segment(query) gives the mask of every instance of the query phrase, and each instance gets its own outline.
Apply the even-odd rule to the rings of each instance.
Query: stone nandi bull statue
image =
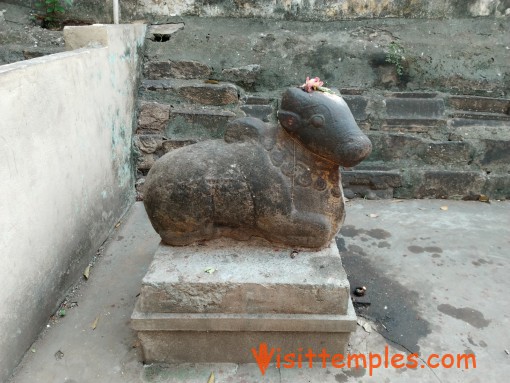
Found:
[[[281,126],[269,126],[256,118],[240,118],[229,123],[226,129],[224,140],[211,140],[184,147],[168,153],[159,159],[149,172],[146,182],[144,203],[152,224],[167,245],[185,245],[198,241],[224,236],[245,240],[252,236],[262,237],[272,242],[294,247],[317,248],[327,245],[340,228],[344,217],[344,204],[338,166],[352,167],[365,159],[371,153],[371,143],[358,127],[348,107],[342,98],[336,95],[315,91],[309,93],[300,88],[290,88],[284,93],[278,115]]]

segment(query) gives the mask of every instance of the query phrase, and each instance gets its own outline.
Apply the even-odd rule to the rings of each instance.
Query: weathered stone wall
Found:
[[[510,4],[507,0],[335,0],[331,1],[313,0],[219,0],[181,0],[169,2],[164,2],[157,0],[140,0],[137,11],[157,20],[165,16],[188,15],[231,17],[258,17],[278,19],[311,20],[321,21],[332,20],[397,17],[414,18],[447,18],[458,17],[503,16],[509,12]]]
[[[169,150],[201,140],[222,137],[226,123],[238,116],[251,115],[273,123],[281,92],[287,87],[301,85],[306,76],[320,76],[328,86],[340,89],[359,124],[371,138],[374,148],[372,155],[358,167],[342,171],[346,195],[370,198],[444,198],[474,198],[482,193],[494,198],[508,198],[510,194],[510,103],[508,99],[510,73],[509,20],[479,19],[447,20],[373,20],[320,23],[287,21],[185,18],[184,22],[153,28],[148,35],[144,73],[145,78],[140,89],[140,113],[135,145],[139,152],[139,171],[138,192],[143,193],[143,178],[157,158]],[[404,49],[400,76],[395,66],[387,61],[393,42]]]
[[[0,66],[0,114],[1,118],[0,149],[3,158],[0,164],[0,212],[0,264],[0,278],[2,285],[0,292],[0,382],[5,380],[55,311],[71,284],[75,283],[103,241],[134,199],[134,185],[131,146],[135,109],[136,83],[139,71],[140,51],[144,41],[145,25],[130,26],[111,26],[77,27],[66,31],[69,48],[82,48],[92,42],[97,48],[85,48],[8,65]]]
[[[258,17],[284,20],[312,20],[319,21],[376,18],[459,18],[487,16],[501,17],[510,14],[510,0],[275,0],[178,0],[172,1],[150,0],[120,0],[121,20],[125,22],[141,19],[145,19],[150,22],[166,22],[168,17],[177,16],[238,17]],[[73,6],[68,7],[67,16],[73,18],[98,22],[109,23],[113,21],[112,8],[112,0],[74,0]],[[2,0],[8,3],[31,6],[33,0]]]

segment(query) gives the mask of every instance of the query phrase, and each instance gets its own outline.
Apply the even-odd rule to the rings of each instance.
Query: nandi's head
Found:
[[[309,93],[300,88],[289,88],[283,95],[280,109],[278,113],[278,119],[282,126],[295,138],[311,151],[316,154],[342,166],[351,167],[361,162],[371,153],[372,146],[370,140],[359,128],[349,108],[343,99],[337,95],[315,91]]]

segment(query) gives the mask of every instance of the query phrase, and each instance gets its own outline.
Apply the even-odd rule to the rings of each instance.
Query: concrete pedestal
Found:
[[[310,348],[319,352],[324,347],[328,353],[344,353],[350,334],[356,327],[356,317],[350,298],[350,289],[336,245],[333,240],[328,248],[318,251],[302,251],[292,256],[292,249],[273,247],[265,242],[256,240],[242,242],[226,239],[221,239],[198,245],[182,247],[159,246],[149,270],[143,280],[141,293],[132,317],[132,326],[137,332],[142,345],[146,362],[232,362],[239,363],[256,362],[250,350],[265,342],[270,347],[280,348],[282,354]]]

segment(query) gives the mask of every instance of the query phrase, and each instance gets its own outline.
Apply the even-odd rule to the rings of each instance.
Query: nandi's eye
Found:
[[[317,115],[313,115],[310,119],[310,123],[314,126],[318,128],[323,127],[324,125],[324,118],[322,115],[316,114]]]

